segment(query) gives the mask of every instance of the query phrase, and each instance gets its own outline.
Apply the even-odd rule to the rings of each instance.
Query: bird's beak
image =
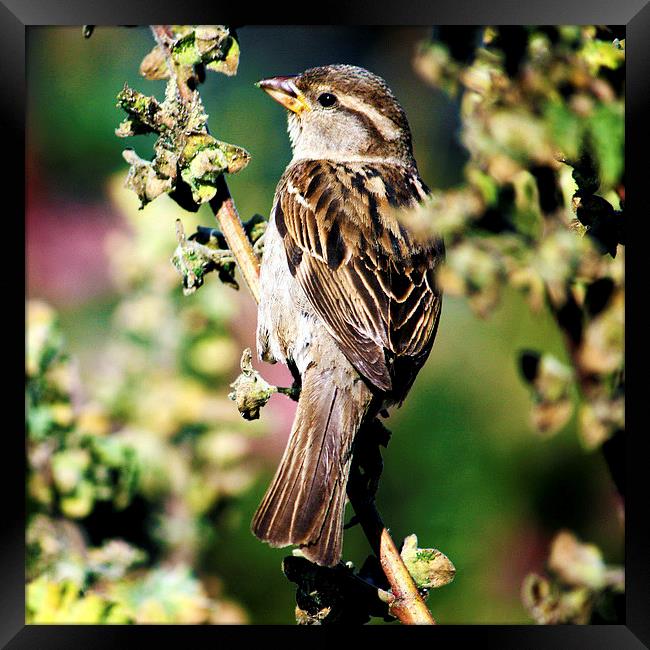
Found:
[[[295,76],[278,76],[259,81],[256,85],[268,93],[274,99],[288,109],[298,115],[304,111],[312,110],[304,95],[299,91],[294,82]]]

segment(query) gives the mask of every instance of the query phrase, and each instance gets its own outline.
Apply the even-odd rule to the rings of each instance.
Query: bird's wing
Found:
[[[424,360],[431,347],[440,311],[440,295],[434,284],[434,266],[443,253],[440,240],[416,243],[395,217],[395,208],[414,206],[423,199],[428,191],[414,170],[392,165],[362,163],[346,164],[323,161],[303,161],[290,166],[278,186],[275,207],[275,222],[284,243],[289,269],[347,358],[364,377],[381,390],[389,392],[396,377],[390,366],[399,358],[410,358]]]

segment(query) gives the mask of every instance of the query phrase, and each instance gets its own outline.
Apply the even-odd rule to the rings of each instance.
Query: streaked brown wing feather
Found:
[[[370,382],[383,391],[391,391],[394,380],[409,385],[429,352],[440,312],[440,296],[434,285],[433,270],[443,250],[439,241],[415,245],[394,216],[394,208],[413,206],[424,197],[426,190],[414,171],[391,165],[360,163],[341,164],[324,161],[303,161],[288,168],[278,187],[275,214],[276,224],[284,242],[290,270],[348,359]],[[398,366],[410,377],[397,377],[394,369]],[[408,369],[407,359],[413,360],[413,368]]]

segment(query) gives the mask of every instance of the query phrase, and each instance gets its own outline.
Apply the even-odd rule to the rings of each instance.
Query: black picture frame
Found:
[[[0,0],[0,142],[6,166],[3,194],[4,202],[16,197],[16,210],[5,209],[2,284],[7,326],[19,328],[24,310],[24,277],[17,272],[24,250],[24,195],[18,189],[24,181],[25,117],[25,44],[27,28],[33,25],[100,25],[168,23],[292,24],[321,23],[344,20],[348,24],[611,24],[626,25],[626,129],[629,134],[626,149],[626,212],[635,216],[626,248],[626,381],[627,459],[626,496],[626,625],[592,626],[440,626],[423,631],[399,626],[381,626],[382,641],[398,634],[427,634],[427,642],[442,648],[448,643],[465,643],[502,648],[550,648],[629,649],[650,648],[650,537],[643,525],[647,510],[647,483],[644,471],[648,456],[639,396],[644,390],[640,341],[643,320],[635,314],[645,279],[641,265],[642,223],[650,218],[640,210],[644,205],[641,175],[647,176],[641,153],[649,150],[647,89],[650,85],[650,2],[646,0],[546,0],[542,2],[502,0],[456,0],[447,3],[327,0],[326,12],[317,13],[319,6],[280,7],[275,3],[249,9],[249,15],[223,3],[204,4],[195,0],[154,2],[138,0],[87,3],[80,0]],[[25,625],[25,543],[25,444],[18,432],[25,429],[17,406],[24,398],[17,381],[3,389],[6,416],[0,456],[3,503],[0,521],[0,646],[10,648],[86,648],[137,647],[159,641],[207,646],[227,642],[231,634],[253,637],[260,630],[255,626],[234,628],[211,626],[83,626]],[[9,335],[5,337],[4,362],[18,374],[24,364],[19,344],[12,344]],[[309,634],[301,628],[282,627],[280,634]],[[13,377],[9,369],[3,376]]]

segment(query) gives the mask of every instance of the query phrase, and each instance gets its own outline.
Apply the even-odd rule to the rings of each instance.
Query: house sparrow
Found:
[[[280,466],[253,519],[252,532],[273,547],[299,545],[305,557],[319,565],[334,566],[341,559],[346,489],[356,434],[361,426],[387,407],[402,402],[431,349],[439,320],[442,297],[434,282],[434,270],[445,254],[440,238],[415,238],[397,218],[398,209],[417,206],[430,192],[419,176],[413,155],[410,130],[404,111],[382,78],[354,65],[332,65],[314,68],[296,76],[267,78],[257,84],[288,110],[288,130],[294,155],[278,184],[266,235],[261,271],[261,297],[258,310],[257,347],[259,358],[272,363],[279,361],[288,366],[301,389],[296,415]]]

